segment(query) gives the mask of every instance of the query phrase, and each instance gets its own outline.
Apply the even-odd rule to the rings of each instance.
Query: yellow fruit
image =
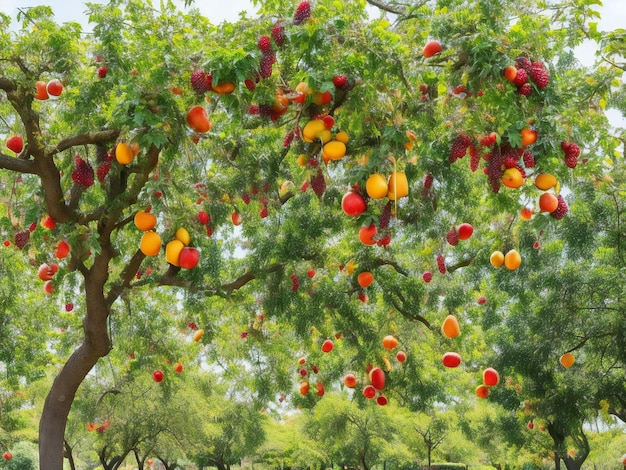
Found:
[[[127,144],[122,142],[116,146],[115,155],[117,162],[124,165],[130,164],[135,159],[135,155],[131,147]]]
[[[181,251],[186,247],[180,240],[176,239],[167,243],[166,248],[166,261],[171,264],[175,266],[180,266],[179,260]]]
[[[521,256],[514,248],[506,253],[504,260],[504,264],[507,269],[512,270],[516,270],[521,264]]]
[[[191,240],[190,235],[186,229],[181,227],[182,228],[177,229],[176,233],[175,234],[175,238],[180,241],[186,246],[188,246],[189,245]]]
[[[393,201],[409,195],[408,181],[405,172],[396,171],[391,174],[388,181],[388,198]]]
[[[204,334],[204,330],[203,329],[199,329],[195,331],[193,335],[193,341],[198,342],[200,342],[202,339]]]
[[[366,183],[366,191],[369,196],[373,199],[380,199],[386,197],[388,193],[388,186],[387,179],[383,175],[376,173],[370,175]]]
[[[156,217],[152,214],[148,212],[142,211],[138,211],[135,215],[134,219],[134,223],[138,229],[144,231],[148,231],[153,230],[155,226],[157,221]]]
[[[146,231],[143,235],[140,244],[140,249],[142,253],[146,256],[155,256],[159,254],[161,247],[162,243],[161,238],[156,232],[152,231]]]
[[[324,158],[328,158],[331,160],[338,160],[344,157],[346,152],[346,147],[344,143],[335,140],[329,142],[324,145],[322,152]]]
[[[535,186],[539,189],[544,191],[548,190],[552,188],[557,185],[557,180],[555,176],[546,173],[538,174],[535,180]]]
[[[345,144],[347,144],[349,140],[349,138],[348,134],[344,131],[339,131],[335,136],[335,140],[342,142]]]
[[[491,254],[490,259],[490,263],[495,267],[499,267],[503,265],[504,264],[505,256],[501,251],[495,251]]]
[[[319,133],[317,137],[318,139],[322,141],[323,145],[331,141],[332,139],[332,134],[330,130],[325,129]]]
[[[315,119],[308,122],[302,130],[302,137],[304,141],[310,143],[317,139],[322,132],[326,130],[323,120]]]
[[[299,167],[304,168],[306,167],[308,161],[308,157],[304,154],[300,154],[297,159],[297,164],[298,162]]]
[[[509,168],[505,170],[503,175],[501,179],[503,184],[510,188],[517,188],[521,187],[524,183],[524,179],[520,171],[516,168]]]

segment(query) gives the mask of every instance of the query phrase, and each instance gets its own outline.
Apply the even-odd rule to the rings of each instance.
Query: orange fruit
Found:
[[[501,251],[496,250],[491,254],[490,259],[490,263],[495,267],[499,267],[503,265],[504,264],[505,256]]]
[[[476,388],[475,392],[477,397],[482,398],[486,398],[489,396],[490,392],[489,388],[485,385],[480,385]]]
[[[324,158],[328,157],[331,160],[338,160],[344,157],[346,152],[346,146],[343,142],[332,140],[327,143],[323,146],[322,153]]]
[[[310,143],[317,139],[322,132],[326,130],[325,124],[322,120],[318,119],[313,119],[306,124],[302,130],[302,137],[304,141]]]
[[[460,327],[457,318],[453,315],[448,315],[444,320],[441,327],[442,332],[446,337],[451,338],[457,338],[460,334]]]
[[[373,199],[380,199],[386,197],[388,193],[388,186],[387,179],[383,175],[378,173],[374,173],[368,177],[368,179],[366,182],[366,191],[369,196]]]
[[[539,207],[542,212],[552,212],[556,210],[558,206],[558,199],[554,194],[546,192],[541,195],[539,199]]]
[[[504,258],[504,264],[507,269],[512,270],[516,270],[521,264],[521,256],[515,249],[511,249],[511,250],[507,252]]]
[[[382,343],[384,348],[388,350],[392,350],[396,348],[398,344],[398,339],[392,335],[388,335],[383,338]]]
[[[335,140],[342,142],[345,144],[347,144],[349,140],[349,138],[348,134],[344,131],[339,131],[335,136]]]
[[[514,81],[517,75],[517,68],[513,65],[508,65],[504,70],[504,75],[506,79],[510,82]]]
[[[219,94],[227,94],[232,93],[235,89],[235,84],[231,82],[224,82],[217,85],[213,85],[212,87],[213,91],[214,91]]]
[[[520,212],[520,217],[524,220],[531,220],[532,218],[532,210],[526,207],[524,207]]]
[[[370,246],[376,244],[376,240],[372,239],[377,235],[377,226],[373,223],[368,226],[364,226],[360,228],[359,233],[359,238],[362,243]]]
[[[204,133],[208,132],[211,128],[211,124],[209,120],[208,115],[204,107],[200,106],[194,106],[188,111],[187,116],[187,123],[191,129],[198,133]]]
[[[567,352],[560,357],[560,362],[565,368],[569,368],[573,365],[575,361],[575,357],[574,356],[571,352]]]
[[[536,142],[538,136],[536,131],[532,129],[527,128],[523,128],[521,132],[522,146],[526,147]]]
[[[178,267],[181,263],[179,261],[181,252],[185,246],[180,240],[176,239],[172,240],[166,244],[166,260],[168,263]]]
[[[388,181],[388,198],[393,201],[409,195],[408,181],[405,172],[396,171],[391,174]]]
[[[138,229],[144,231],[148,231],[153,230],[156,224],[157,220],[154,214],[147,212],[142,210],[137,212],[134,217],[134,223]]]
[[[521,187],[524,183],[524,179],[519,169],[512,167],[514,168],[509,168],[505,170],[503,175],[501,179],[504,185],[510,188],[517,188]]]
[[[115,156],[118,163],[125,165],[132,163],[135,157],[135,155],[131,147],[127,144],[122,142],[117,145],[115,151]]]
[[[47,82],[43,81],[37,81],[36,84],[36,88],[35,99],[41,100],[45,100],[49,99],[49,96],[47,90]]]
[[[552,174],[543,173],[536,176],[535,181],[535,186],[539,189],[545,191],[550,189],[557,185],[557,179]]]
[[[140,249],[142,253],[146,256],[155,256],[159,254],[161,248],[162,242],[161,238],[156,232],[152,231],[146,231],[143,235],[140,244]]]
[[[365,288],[372,284],[374,278],[372,273],[365,271],[367,272],[362,272],[358,274],[357,279],[358,284],[363,288]]]

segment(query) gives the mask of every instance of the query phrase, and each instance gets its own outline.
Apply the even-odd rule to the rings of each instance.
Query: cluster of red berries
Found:
[[[300,25],[310,18],[311,14],[310,4],[308,0],[303,0],[297,7],[294,13],[293,20],[294,25]]]
[[[292,285],[291,287],[292,291],[296,292],[299,288],[299,280],[297,275],[295,274],[291,274],[291,279]]]
[[[564,153],[564,161],[567,166],[572,169],[576,167],[578,162],[578,158],[581,152],[580,147],[576,144],[572,142],[567,141],[563,141],[561,144],[561,148]]]
[[[75,168],[71,176],[73,181],[77,184],[86,188],[94,184],[94,171],[90,164],[86,161],[79,155],[75,155]]]
[[[208,92],[212,89],[212,74],[206,74],[203,70],[199,69],[191,73],[190,79],[190,83],[192,88],[196,93],[201,94]]]
[[[442,255],[438,255],[436,259],[437,264],[439,272],[442,274],[444,274],[446,273],[446,269],[445,260],[443,256]]]
[[[326,189],[326,183],[324,175],[322,169],[318,167],[317,174],[310,179],[310,185],[314,192],[318,197],[322,196]]]
[[[526,57],[517,57],[515,66],[510,66],[505,69],[505,75],[508,80],[517,87],[519,93],[525,96],[529,96],[533,90],[531,80],[538,88],[542,89],[548,86],[550,79],[549,73],[542,62],[535,61],[533,62]]]

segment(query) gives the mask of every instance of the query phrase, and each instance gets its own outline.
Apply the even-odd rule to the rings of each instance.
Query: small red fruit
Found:
[[[174,371],[177,373],[181,373],[183,370],[183,366],[181,362],[177,362],[174,366]]]
[[[429,58],[439,53],[443,50],[442,44],[439,41],[433,40],[427,42],[423,50],[423,55],[425,58]]]
[[[47,88],[46,89],[49,96],[53,96],[56,97],[60,96],[63,90],[63,86],[61,82],[57,79],[52,79],[54,80],[50,80],[47,84]]]
[[[491,368],[486,368],[483,372],[483,381],[484,385],[489,386],[496,386],[499,382],[499,376],[498,372],[494,369],[490,367]]]
[[[8,460],[7,461],[12,459],[12,455],[11,452],[7,451],[5,453],[4,451],[3,458],[4,460]]]
[[[373,385],[368,385],[364,387],[363,392],[364,397],[370,399],[374,398],[377,392]]]
[[[468,223],[462,223],[457,227],[458,239],[461,240],[465,240],[469,239],[472,235],[474,230],[472,225]]]
[[[357,380],[355,375],[351,373],[349,373],[345,375],[344,379],[344,383],[346,387],[350,388],[354,388],[357,384]]]
[[[65,311],[67,312],[71,312],[74,308],[74,307],[73,303],[66,303],[65,307]]]
[[[337,87],[339,88],[344,86],[347,82],[347,76],[342,74],[340,75],[335,75],[333,78],[333,84]]]
[[[192,247],[186,247],[181,250],[179,257],[179,264],[181,268],[186,269],[192,269],[197,266],[199,262],[200,254],[196,248]]]
[[[433,276],[432,272],[429,271],[425,271],[422,276],[423,280],[427,283],[431,282]]]
[[[49,216],[42,217],[41,226],[46,229],[49,230],[55,229],[56,223],[53,218]]]
[[[461,357],[458,353],[452,352],[448,352],[444,354],[442,358],[442,362],[444,366],[450,368],[454,368],[459,366],[461,362]]]
[[[369,378],[372,386],[381,391],[385,386],[385,374],[383,370],[378,367],[374,367],[376,368],[371,369],[369,373]]]
[[[398,361],[398,362],[402,363],[406,361],[407,357],[406,353],[403,351],[398,351],[397,355],[396,353],[396,358]]]
[[[322,345],[322,348],[321,348],[324,353],[328,353],[332,351],[334,347],[334,344],[332,340],[328,339],[327,340],[326,339]]]
[[[59,259],[63,259],[67,257],[70,251],[70,247],[68,243],[64,240],[61,240],[56,247],[54,252],[55,256]]]
[[[164,375],[162,371],[161,370],[157,370],[152,373],[154,381],[158,383],[162,381],[164,377]]]
[[[210,218],[209,214],[204,211],[199,211],[197,215],[198,217],[199,222],[203,225],[209,224]]]
[[[51,280],[47,280],[44,284],[43,289],[45,293],[49,295],[53,293],[54,291],[54,285],[52,281]]]
[[[478,398],[486,398],[489,396],[490,392],[489,388],[484,385],[480,385],[476,388],[475,392]]]
[[[8,139],[6,143],[7,148],[8,148],[12,151],[18,154],[23,150],[23,141],[22,137],[18,136],[13,136]]]
[[[381,396],[378,396],[376,401],[379,406],[384,406],[388,404],[388,399],[383,395],[379,395]]]
[[[101,79],[106,77],[108,70],[106,66],[102,66],[97,69],[97,71],[98,77],[101,78]]]
[[[487,299],[483,296],[482,296],[477,299],[477,303],[480,305],[484,305],[487,301]]]

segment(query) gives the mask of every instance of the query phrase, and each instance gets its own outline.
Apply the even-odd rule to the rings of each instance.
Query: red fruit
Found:
[[[45,263],[40,265],[38,269],[38,276],[40,280],[44,281],[48,281],[52,279],[55,273],[55,272],[51,266]]]
[[[181,362],[177,362],[174,366],[174,371],[177,373],[181,373],[183,370],[183,366]]]
[[[331,130],[333,127],[335,123],[335,119],[331,116],[329,115],[327,115],[323,117],[322,120],[324,123],[324,125],[327,130]]]
[[[197,215],[198,217],[199,222],[203,225],[205,225],[209,223],[210,222],[210,218],[209,214],[204,211],[199,211]]]
[[[209,120],[207,112],[203,106],[194,106],[188,111],[187,116],[187,122],[190,128],[196,132],[200,133],[204,133],[208,132],[211,128],[211,124]]]
[[[61,240],[56,247],[54,252],[55,256],[59,259],[63,259],[68,256],[68,255],[70,251],[70,246],[65,240]]]
[[[483,371],[483,381],[484,385],[489,386],[494,386],[498,385],[499,381],[499,375],[497,371],[492,368],[488,368]]]
[[[310,17],[310,5],[309,1],[305,0],[298,5],[294,14],[293,23],[296,25],[300,25]]]
[[[350,388],[354,388],[357,384],[357,380],[355,375],[350,373],[349,373],[345,375],[344,379],[344,383],[346,387]]]
[[[528,79],[528,74],[524,68],[518,70],[516,75],[513,81],[513,84],[519,87],[520,87],[526,83],[527,83]]]
[[[374,387],[378,390],[382,390],[385,385],[385,373],[380,367],[376,367],[369,371],[369,378],[372,385]]]
[[[7,451],[3,453],[3,459],[8,461],[12,459],[12,455],[11,452]]]
[[[107,162],[105,162],[98,166],[97,171],[96,169],[97,178],[100,183],[102,183],[108,174],[110,170],[111,166],[111,163]]]
[[[363,392],[364,397],[370,399],[374,398],[374,397],[376,394],[377,393],[375,387],[371,385],[368,385],[364,387]]]
[[[438,269],[441,274],[445,274],[446,272],[445,260],[443,256],[442,255],[438,255],[440,256],[437,256],[436,260],[438,267]]]
[[[533,62],[529,73],[532,80],[536,83],[539,88],[545,88],[549,83],[550,78],[548,72],[540,62]]]
[[[381,396],[378,396],[376,401],[379,406],[384,406],[388,404],[388,399],[383,395],[379,395]]]
[[[67,312],[71,312],[74,308],[74,307],[73,303],[66,303],[65,306],[65,311]]]
[[[349,216],[354,217],[361,215],[367,208],[367,204],[362,196],[358,193],[353,191],[349,191],[343,196],[342,201],[342,208],[345,214]]]
[[[340,88],[344,86],[347,82],[348,79],[346,75],[335,75],[333,78],[333,83],[336,87]]]
[[[299,357],[298,364],[300,365],[304,365],[306,362],[306,358],[302,357],[300,359]]]
[[[461,357],[458,353],[452,352],[448,352],[444,354],[442,358],[442,362],[444,366],[450,368],[454,368],[459,366],[461,362]]]
[[[332,340],[328,339],[324,341],[321,348],[324,353],[328,353],[332,351],[334,347],[334,344]]]
[[[54,80],[50,80],[47,84],[46,90],[49,96],[53,96],[56,97],[60,96],[63,90],[63,86],[61,82],[57,79],[52,79]]]
[[[396,358],[398,361],[398,362],[402,363],[406,361],[407,357],[406,353],[403,351],[398,351],[397,355],[396,353]]]
[[[105,78],[107,74],[108,70],[106,66],[102,66],[97,69],[97,73],[99,78]]]
[[[531,84],[527,82],[526,82],[518,88],[518,93],[524,96],[528,96],[532,94],[533,89]]]
[[[484,385],[480,385],[476,388],[475,392],[478,398],[486,398],[489,396],[490,392],[489,388]]]
[[[271,35],[274,41],[278,47],[282,46],[285,40],[284,26],[280,23],[275,23],[271,31]]]
[[[376,241],[373,237],[377,236],[378,230],[376,224],[373,223],[368,226],[364,226],[360,228],[359,233],[359,238],[362,243],[369,246],[375,245]]]
[[[75,155],[75,164],[76,166],[72,173],[72,180],[77,184],[86,188],[94,184],[94,171],[88,162],[83,159],[80,155]]]
[[[313,278],[315,275],[316,274],[314,270],[313,269],[309,269],[307,272],[307,274],[309,278]]]
[[[291,290],[294,292],[298,291],[299,287],[299,280],[297,275],[296,274],[292,274],[291,277],[292,285]]]
[[[259,73],[262,78],[267,78],[271,77],[273,65],[275,61],[275,56],[271,53],[265,53],[261,58],[259,68]]]
[[[44,229],[51,230],[55,228],[56,224],[53,218],[49,216],[46,216],[42,218],[41,225]]]
[[[467,154],[468,147],[470,146],[471,142],[466,136],[459,136],[453,141],[450,152],[449,157],[449,162],[454,163],[457,159],[462,158]]]
[[[244,82],[245,86],[247,87],[249,91],[254,91],[256,87],[256,83],[253,80],[249,79],[245,79]]]
[[[317,388],[316,395],[320,397],[324,395],[325,394],[325,390],[323,385],[321,382],[317,382],[316,385],[316,390]]]
[[[263,35],[259,37],[257,44],[258,48],[263,52],[267,52],[271,51],[271,40],[269,36],[267,35]]]
[[[425,58],[429,58],[439,53],[443,50],[442,44],[439,41],[433,40],[427,42],[423,50],[423,55]]]
[[[480,305],[484,305],[487,301],[487,299],[483,296],[482,296],[477,299],[477,303]]]
[[[45,293],[49,295],[53,293],[54,291],[54,286],[51,280],[47,280],[44,284],[43,289]]]
[[[155,382],[159,383],[160,382],[163,380],[164,376],[163,372],[160,370],[155,370],[152,375]]]
[[[433,272],[427,271],[425,272],[424,272],[422,276],[423,280],[427,283],[431,282],[433,276],[432,273]]]
[[[529,430],[533,430],[534,428],[534,424],[532,420],[530,420],[527,424],[527,426]]]
[[[206,77],[204,70],[197,70],[191,73],[190,79],[190,83],[193,90],[200,94],[207,92],[211,89],[211,85],[207,82]]]
[[[30,236],[30,231],[26,230],[21,230],[23,231],[16,232],[14,236],[14,243],[17,248],[21,250],[28,243]]]
[[[18,136],[13,136],[8,139],[6,143],[7,148],[8,148],[12,151],[18,154],[23,150],[23,141],[22,137]]]
[[[446,235],[446,239],[448,243],[452,246],[456,246],[458,244],[459,238],[458,234],[455,227],[451,227],[447,234]]]
[[[474,230],[472,225],[468,223],[462,223],[457,227],[458,239],[461,240],[465,240],[469,239],[472,235]]]
[[[200,253],[196,248],[192,247],[186,247],[181,250],[179,257],[179,264],[181,268],[186,269],[191,269],[195,267],[199,263]]]
[[[299,370],[299,374],[303,377],[305,377],[308,373],[307,369],[306,368],[302,368]]]

